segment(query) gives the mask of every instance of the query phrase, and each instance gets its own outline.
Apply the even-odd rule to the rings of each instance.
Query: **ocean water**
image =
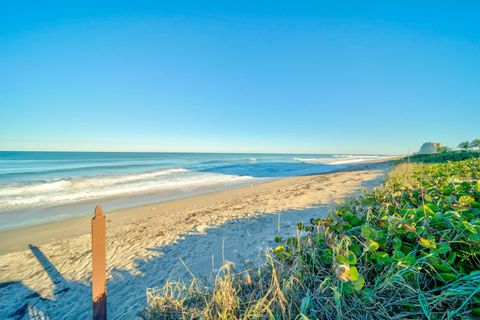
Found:
[[[282,177],[319,173],[335,170],[366,160],[380,159],[385,156],[371,155],[294,154],[229,154],[207,153],[113,153],[91,152],[22,152],[0,151],[0,231],[30,225],[82,216],[90,215],[96,203],[101,203],[106,211],[160,201],[164,201],[246,185],[254,184]]]

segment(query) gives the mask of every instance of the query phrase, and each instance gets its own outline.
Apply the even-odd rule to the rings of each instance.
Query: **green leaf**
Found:
[[[450,247],[448,243],[442,242],[444,243],[439,243],[437,247],[437,250],[439,254],[445,254],[449,252],[450,251]]]
[[[362,252],[362,247],[356,243],[354,243],[350,245],[349,250],[353,252],[356,255],[360,255]]]
[[[333,253],[331,249],[328,248],[326,249],[321,250],[320,260],[323,264],[328,265],[332,264],[333,260]]]
[[[393,255],[394,259],[397,259],[398,260],[405,257],[405,255],[402,251],[396,250],[394,250]]]
[[[420,237],[418,241],[419,244],[423,247],[432,249],[436,249],[437,247],[438,246],[434,242],[422,237]]]
[[[378,264],[383,265],[384,265],[390,262],[391,260],[389,255],[385,252],[378,251],[378,252],[373,253],[370,257],[371,259],[376,260]]]
[[[346,256],[348,263],[348,264],[352,265],[356,263],[357,259],[354,253],[350,251],[349,251]]]
[[[363,290],[361,290],[361,295],[360,297],[363,302],[370,303],[374,302],[374,298],[375,294],[373,290],[369,288],[363,288]]]
[[[358,226],[362,223],[359,217],[355,215],[356,216],[353,216],[350,220],[350,224],[354,226]]]
[[[379,252],[376,252],[370,255],[370,258],[375,260],[378,259],[382,258],[383,257],[388,256],[388,254],[387,253],[382,251],[377,251]]]
[[[452,273],[448,273],[444,272],[446,273],[440,273],[435,277],[438,279],[445,282],[452,282],[458,280],[459,278],[458,276]]]
[[[441,272],[450,272],[452,271],[451,267],[447,264],[448,265],[440,264],[434,264],[433,267],[437,270]]]
[[[384,231],[380,230],[379,230],[375,232],[374,231],[374,236],[375,240],[377,240],[380,245],[382,241],[385,241],[386,237],[386,235]]]
[[[472,233],[477,234],[478,232],[472,224],[467,221],[462,221],[462,223],[466,229]]]
[[[432,221],[436,224],[440,224],[442,223],[444,219],[444,215],[441,213],[437,213],[433,216]]]
[[[282,245],[278,246],[274,249],[274,252],[277,256],[283,254],[281,253],[285,252],[285,247]]]
[[[353,265],[355,264],[357,260],[355,254],[351,251],[343,255],[340,254],[335,257],[336,260],[341,264],[349,265]]]
[[[461,216],[460,213],[459,213],[455,211],[449,211],[445,212],[445,214],[449,214],[458,219],[462,217]]]
[[[432,209],[428,206],[426,205],[424,205],[420,207],[416,210],[420,213],[424,215],[433,215],[434,213]]]
[[[343,226],[343,230],[348,231],[351,229],[352,229],[352,225],[348,223],[345,223]]]
[[[409,255],[401,259],[399,263],[408,266],[413,266],[415,264],[416,260],[415,256],[411,255]]]
[[[373,230],[367,225],[366,225],[362,227],[361,232],[362,235],[365,239],[370,240],[373,238]]]
[[[394,245],[393,246],[395,250],[401,250],[401,248],[403,244],[402,240],[400,238],[396,237],[393,240]]]
[[[425,227],[423,226],[421,226],[417,228],[416,231],[418,235],[420,235],[425,231]]]
[[[350,267],[350,279],[353,281],[357,281],[359,277],[358,270],[356,267]]]
[[[359,291],[360,290],[364,287],[365,283],[365,280],[363,276],[359,276],[357,280],[353,282],[353,286],[355,290]]]
[[[351,295],[354,291],[353,285],[349,282],[347,282],[342,284],[342,292],[347,295]]]
[[[433,248],[430,252],[431,254],[429,255],[427,260],[431,263],[434,264],[440,264],[441,262],[442,261],[438,258],[438,254],[436,250],[434,249]],[[424,253],[423,253],[421,254],[426,254]]]
[[[472,309],[472,313],[475,315],[480,317],[480,307],[476,307]]]
[[[473,196],[468,195],[464,195],[459,198],[459,203],[463,205],[468,205],[475,201],[475,198],[471,197]]]
[[[446,261],[446,263],[450,265],[454,263],[455,260],[457,255],[456,252],[451,252],[447,258]]]
[[[416,212],[416,210],[412,208],[407,208],[409,209],[404,209],[402,210],[402,214],[405,216],[410,216],[408,217],[413,218],[415,216]]]
[[[374,241],[375,240],[371,240],[369,241],[368,241],[366,245],[368,250],[371,251],[376,251],[379,247],[379,246],[378,242]]]
[[[339,254],[335,256],[335,259],[341,264],[343,264],[348,265],[348,261],[346,257],[343,255]]]
[[[449,195],[453,193],[454,191],[455,193],[455,189],[450,187],[445,187],[447,188],[442,188],[441,191],[443,194],[448,196]]]
[[[348,211],[346,212],[344,212],[341,216],[344,221],[350,222],[351,220],[354,216],[352,212]]]
[[[480,295],[476,295],[472,297],[472,299],[475,303],[480,304]]]

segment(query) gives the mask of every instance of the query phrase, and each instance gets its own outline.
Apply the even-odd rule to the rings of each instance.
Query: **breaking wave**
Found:
[[[215,173],[193,172],[183,168],[174,168],[136,174],[128,174],[116,176],[101,176],[85,178],[73,178],[50,181],[41,181],[25,183],[11,183],[0,188],[0,211],[11,210],[41,206],[50,206],[83,201],[92,199],[145,194],[157,192],[193,191],[198,188],[220,186],[252,181],[256,179],[249,176],[230,175]]]

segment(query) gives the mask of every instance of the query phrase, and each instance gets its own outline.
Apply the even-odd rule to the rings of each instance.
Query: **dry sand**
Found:
[[[332,204],[354,194],[362,187],[370,187],[379,183],[390,165],[385,163],[359,165],[349,171],[317,175],[287,178],[257,185],[183,199],[117,211],[107,215],[108,310],[110,319],[131,319],[144,305],[146,288],[160,286],[167,278],[188,277],[191,272],[200,277],[216,271],[224,259],[238,261],[256,258],[271,242],[274,236],[292,233],[296,222],[324,215]],[[70,220],[25,228],[0,233],[0,318],[27,318],[29,312],[43,313],[53,319],[87,319],[90,313],[90,269],[91,265],[90,248],[90,218],[77,218]]]

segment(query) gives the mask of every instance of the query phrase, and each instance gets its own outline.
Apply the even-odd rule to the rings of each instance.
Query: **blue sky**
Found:
[[[0,150],[175,151],[345,153],[370,153],[393,154],[415,151],[424,141],[437,141],[454,147],[461,141],[480,137],[480,3],[456,1],[351,1],[137,1],[127,2],[19,1],[2,1],[0,5]]]

